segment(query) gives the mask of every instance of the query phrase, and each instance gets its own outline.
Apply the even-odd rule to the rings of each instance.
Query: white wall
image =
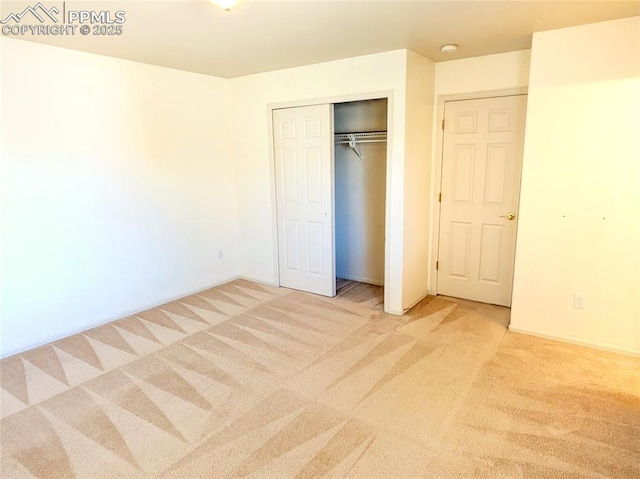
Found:
[[[387,143],[360,143],[356,146],[363,156],[363,160],[347,145],[335,144],[335,237],[336,271],[337,277],[355,280],[374,284],[384,284],[385,234],[386,165]],[[386,131],[387,115],[387,100],[371,100],[336,104],[334,110],[335,131],[344,133],[355,132]]]
[[[436,98],[441,95],[447,95],[516,88],[528,85],[531,51],[527,50],[518,51],[470,58],[436,63],[435,94]]]
[[[241,275],[252,279],[271,283],[276,281],[274,214],[272,168],[269,151],[268,105],[309,102],[326,102],[330,98],[346,101],[346,97],[371,93],[390,92],[392,96],[389,106],[391,120],[388,126],[390,135],[394,140],[391,145],[392,151],[387,160],[388,207],[387,212],[387,243],[391,253],[384,264],[387,269],[385,294],[389,311],[402,312],[403,233],[405,105],[407,50],[389,52],[231,79],[234,134],[234,157],[239,172],[237,186],[239,207]]]
[[[526,134],[511,325],[511,329],[563,339],[640,355],[640,18],[625,19],[534,34],[533,40]],[[574,293],[584,295],[585,309],[573,309]]]
[[[403,249],[404,253],[403,274],[403,309],[408,309],[428,293],[429,224],[431,216],[430,197],[432,143],[433,131],[435,63],[412,52],[408,52],[405,141],[406,145],[404,179],[404,226]]]
[[[10,39],[1,39],[2,60],[2,279],[1,304],[3,356],[225,281],[238,276],[237,223],[234,164],[231,159],[229,86],[226,80]],[[223,250],[224,259],[218,259],[218,250]]]

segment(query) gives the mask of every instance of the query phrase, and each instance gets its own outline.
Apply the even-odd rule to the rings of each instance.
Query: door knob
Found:
[[[506,215],[501,215],[500,217],[508,219],[510,221],[514,220],[516,216],[516,214],[512,212],[511,212]]]

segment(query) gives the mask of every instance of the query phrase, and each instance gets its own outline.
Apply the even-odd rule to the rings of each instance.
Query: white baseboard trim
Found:
[[[429,291],[428,290],[423,294],[422,294],[418,299],[411,303],[408,307],[404,308],[403,313],[403,314],[409,310],[429,295]]]
[[[593,348],[610,352],[622,354],[634,357],[640,357],[640,350],[636,350],[627,348],[623,348],[596,341],[588,340],[568,335],[564,335],[546,331],[517,327],[511,325],[507,328],[513,332],[527,334],[535,336],[559,341]]]
[[[109,319],[100,320],[94,323],[89,324],[80,328],[74,328],[53,336],[42,341],[37,342],[25,347],[7,351],[2,350],[0,354],[0,359],[27,351],[47,344],[100,326],[131,316],[179,299],[228,283],[237,279],[241,279],[238,275],[234,277],[200,289],[163,300],[160,302],[145,306],[139,309],[125,313]]]
[[[268,286],[276,287],[278,288],[281,286],[272,281],[266,281],[258,280],[247,276],[243,276],[241,275],[229,281],[232,281],[236,279],[240,279]]]
[[[336,277],[339,278],[354,281],[370,284],[379,286],[383,286],[384,285],[384,281],[382,281],[382,282],[370,279],[353,276],[340,274],[336,274]]]

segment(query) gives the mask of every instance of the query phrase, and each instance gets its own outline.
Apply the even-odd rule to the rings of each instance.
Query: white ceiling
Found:
[[[640,15],[640,1],[550,0],[520,1],[455,1],[381,1],[245,0],[228,12],[205,0],[135,1],[66,1],[66,10],[122,10],[127,13],[123,36],[31,36],[22,39],[226,78],[405,48],[436,61],[455,59],[531,48],[532,32]],[[37,2],[11,2],[2,0],[0,18]],[[458,52],[449,56],[439,52],[440,45],[451,42],[460,44]],[[62,1],[40,0],[48,9],[55,5],[62,10]]]

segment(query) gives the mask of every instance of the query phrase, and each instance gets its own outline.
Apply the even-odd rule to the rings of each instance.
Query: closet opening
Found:
[[[383,303],[383,289],[385,274],[385,228],[387,149],[387,114],[388,102],[385,98],[339,103],[334,103],[334,144],[335,256],[336,290],[338,295],[366,301],[377,301]]]

